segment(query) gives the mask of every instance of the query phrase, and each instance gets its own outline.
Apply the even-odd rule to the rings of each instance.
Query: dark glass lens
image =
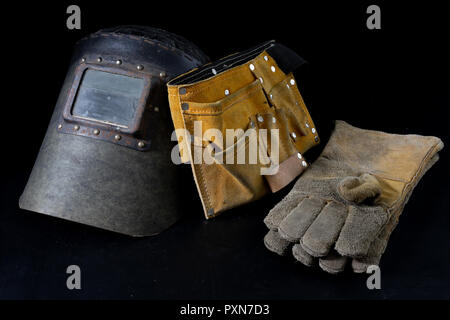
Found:
[[[72,115],[81,118],[109,123],[121,126],[128,127],[132,126],[136,114],[136,110],[144,87],[144,79],[137,78],[95,70],[87,69],[84,74],[75,99],[72,110]]]

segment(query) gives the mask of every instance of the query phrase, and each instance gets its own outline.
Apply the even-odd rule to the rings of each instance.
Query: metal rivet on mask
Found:
[[[289,90],[290,87],[289,84],[286,84],[286,86]]]
[[[297,153],[297,157],[300,159],[302,159],[302,157],[301,153]]]
[[[267,61],[268,61],[268,57],[266,56],[264,56],[264,60]]]
[[[249,67],[251,71],[254,71],[255,70],[255,66],[252,64],[250,64]]]
[[[309,127],[309,125],[306,121],[305,125],[308,129]]]
[[[311,130],[314,135],[316,133],[316,129],[314,128],[311,129]]]
[[[186,94],[187,91],[186,88],[180,88],[179,90],[179,94],[183,95]]]
[[[270,95],[270,99],[273,99],[273,95],[271,93]]]
[[[292,131],[291,136],[295,141],[296,137],[296,134],[297,133],[293,132]]]
[[[294,85],[295,83],[294,79],[291,79],[290,82],[291,85]]]
[[[257,120],[262,123],[263,121],[264,123],[264,118],[260,115],[258,115]]]
[[[217,72],[214,68],[211,70],[214,76],[215,74],[216,76]]]
[[[255,125],[253,121],[250,121],[250,127],[252,127],[252,129]]]
[[[121,140],[121,136],[118,134],[114,136],[114,139],[117,141]]]
[[[227,89],[224,91],[225,95],[229,95],[229,93],[230,93],[228,89]]]
[[[143,70],[144,68],[144,66],[142,65],[138,65],[136,66],[137,70]]]
[[[183,111],[184,110],[188,110],[189,108],[189,104],[187,103],[182,103],[181,107]]]
[[[102,62],[102,58],[100,57],[98,57],[97,60],[97,62],[100,62],[98,63]]]
[[[276,123],[276,118],[274,116],[272,119],[273,124],[274,123]]]
[[[138,143],[138,147],[141,148],[142,148],[146,145],[145,144],[143,141],[139,141]]]
[[[121,65],[122,63],[123,62],[119,59],[114,62],[118,65]]]
[[[318,136],[315,136],[315,140],[314,138],[315,142],[316,142],[320,141],[319,140]]]
[[[159,78],[164,78],[168,75],[164,72],[160,72],[159,76],[161,77]]]
[[[155,106],[154,109],[155,112],[159,112],[159,107]]]
[[[271,71],[273,72],[277,71],[276,70],[274,66],[271,66]]]
[[[94,135],[99,135],[100,131],[97,129],[96,129],[93,131]]]
[[[75,131],[77,131],[81,128],[80,127],[79,125],[75,125],[74,128]]]
[[[58,127],[58,129],[61,129],[62,128],[62,124],[59,124]]]
[[[259,78],[261,84],[263,84],[263,82],[264,82],[262,77]]]
[[[302,166],[304,167],[308,166],[307,165],[306,161],[302,161]]]
[[[86,58],[83,57],[81,60],[82,63],[86,62]]]

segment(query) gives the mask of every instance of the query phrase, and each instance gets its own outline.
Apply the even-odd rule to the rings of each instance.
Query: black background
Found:
[[[109,232],[24,211],[18,208],[18,199],[30,174],[67,69],[73,46],[76,40],[101,28],[124,24],[138,24],[154,26],[182,35],[196,43],[213,60],[270,39],[275,39],[293,49],[310,63],[297,75],[300,88],[325,145],[329,119],[342,119],[356,126],[396,133],[411,133],[439,136],[448,146],[450,134],[448,111],[450,99],[449,86],[448,14],[443,7],[428,1],[421,4],[399,2],[395,5],[379,1],[367,2],[334,1],[313,4],[309,1],[209,2],[205,3],[161,1],[133,2],[62,2],[3,6],[3,71],[2,110],[2,156],[0,198],[0,298],[9,299],[450,299],[449,146],[441,152],[441,159],[418,185],[404,212],[381,262],[382,290],[368,290],[366,284],[367,274],[357,275],[348,272],[335,276],[294,262],[293,258],[280,257],[265,249],[262,240],[266,230],[262,220],[272,206],[287,193],[288,189],[257,202],[232,210],[213,220],[205,221],[198,197],[186,204],[186,217],[155,238],[134,239]],[[82,272],[82,290],[67,290],[66,285],[66,267],[73,264],[80,265]],[[75,3],[81,7],[82,30],[66,29],[66,6]],[[382,30],[366,29],[366,7],[377,3],[381,8]],[[193,181],[179,181],[193,188]]]

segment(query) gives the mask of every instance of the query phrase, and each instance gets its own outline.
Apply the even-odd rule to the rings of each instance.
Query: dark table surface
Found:
[[[213,220],[205,221],[193,183],[189,178],[181,181],[192,193],[191,202],[186,204],[185,217],[162,234],[148,238],[136,239],[18,209],[18,200],[30,173],[67,69],[72,47],[77,39],[100,28],[122,24],[145,24],[162,28],[187,37],[202,48],[213,60],[273,38],[295,50],[310,63],[297,78],[307,105],[321,132],[325,145],[329,119],[341,119],[360,127],[398,133],[412,133],[437,136],[450,146],[448,49],[445,44],[449,35],[444,11],[437,7],[408,5],[396,7],[382,3],[382,30],[368,30],[365,25],[367,3],[307,5],[300,3],[296,8],[280,4],[268,11],[253,5],[231,6],[232,11],[209,10],[199,4],[175,10],[169,6],[158,8],[157,12],[129,2],[119,7],[99,3],[95,5],[82,2],[82,30],[70,32],[65,25],[67,2],[44,8],[36,4],[23,14],[23,23],[7,35],[11,50],[7,52],[12,77],[6,94],[11,96],[3,107],[3,126],[2,161],[0,187],[0,299],[307,299],[450,299],[450,170],[448,145],[441,153],[441,159],[423,178],[406,207],[381,262],[382,290],[368,290],[366,284],[367,274],[357,275],[348,272],[338,275],[329,275],[316,268],[308,268],[287,257],[280,257],[268,251],[262,241],[266,229],[262,221],[267,212],[287,193],[289,188],[248,205],[232,210]],[[82,272],[82,290],[67,290],[66,267],[79,264]],[[318,147],[310,156],[315,157],[321,151]]]

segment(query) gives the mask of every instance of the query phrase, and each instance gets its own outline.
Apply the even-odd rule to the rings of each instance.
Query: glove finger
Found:
[[[327,256],[319,259],[319,266],[325,271],[332,274],[336,274],[341,272],[344,271],[348,258],[340,255],[337,252],[333,251]]]
[[[367,256],[352,259],[352,268],[355,273],[365,273],[368,267],[372,265],[378,265],[385,250],[390,236],[393,230],[397,224],[397,219],[393,216],[387,224],[377,236],[370,246]]]
[[[272,209],[264,219],[265,226],[271,230],[277,230],[280,223],[294,208],[298,206],[298,204],[306,197],[298,193],[292,191]]]
[[[367,256],[371,245],[380,231],[386,224],[388,221],[388,213],[382,207],[356,206],[350,206],[348,216],[336,243],[335,247],[339,254],[355,258]]]
[[[306,198],[296,207],[283,219],[279,225],[279,233],[281,237],[291,242],[298,242],[300,238],[301,238],[325,205],[325,201],[319,198],[312,197]]]
[[[338,237],[347,217],[347,207],[341,203],[333,201],[327,203],[318,216],[307,230],[301,239],[300,243],[304,250],[314,257],[323,257],[327,255],[334,245]]]
[[[295,244],[292,248],[292,253],[295,259],[307,266],[312,266],[316,263],[316,259],[312,256],[307,253],[301,246],[300,244]]]
[[[376,237],[372,243],[369,249],[367,256],[359,258],[354,258],[352,262],[352,268],[355,273],[362,273],[366,272],[368,267],[372,265],[378,265],[384,252],[388,242],[390,236],[393,230],[396,226],[398,222],[394,214],[389,220],[389,221],[386,225]]]
[[[353,272],[358,273],[365,273],[370,265],[378,265],[381,258],[381,254],[380,256],[359,258],[355,258],[352,260],[352,264],[351,264]]]
[[[285,255],[287,252],[289,248],[290,242],[286,241],[288,240],[283,239],[279,236],[277,231],[271,230],[265,235],[264,239],[264,243],[267,249],[271,251],[280,255]]]

